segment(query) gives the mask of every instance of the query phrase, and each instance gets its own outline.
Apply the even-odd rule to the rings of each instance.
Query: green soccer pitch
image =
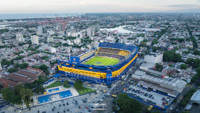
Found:
[[[84,64],[91,65],[98,65],[101,66],[99,65],[103,66],[114,65],[119,63],[119,59],[115,58],[104,57],[98,56],[96,56],[92,58],[85,62]]]

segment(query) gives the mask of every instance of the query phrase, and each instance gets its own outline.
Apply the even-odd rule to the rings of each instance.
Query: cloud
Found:
[[[174,5],[169,5],[166,7],[171,7],[184,8],[191,8],[198,7],[199,9],[200,5],[190,4],[176,4]],[[200,1],[200,0],[199,0],[199,1]]]

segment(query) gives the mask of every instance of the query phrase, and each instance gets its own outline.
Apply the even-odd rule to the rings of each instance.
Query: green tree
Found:
[[[160,72],[163,70],[163,66],[157,63],[156,64],[156,70]]]
[[[64,82],[64,87],[71,87],[69,85],[69,81],[67,80],[65,81]]]
[[[4,88],[2,91],[2,95],[3,97],[6,101],[11,103],[14,104],[14,100],[13,102],[15,94],[13,90],[9,87],[8,88]]]
[[[14,68],[18,68],[19,67],[19,63],[15,63],[14,66]]]
[[[28,67],[28,63],[23,63],[18,66],[22,69],[23,69]]]
[[[140,44],[141,47],[146,47],[147,46],[145,41],[142,41]]]
[[[13,63],[10,61],[5,60],[7,59],[2,59],[1,64],[4,65],[11,65]]]
[[[142,105],[137,101],[129,97],[128,96],[128,95],[124,93],[120,93],[122,94],[119,94],[117,99],[115,101],[120,109],[119,110],[118,112],[121,113],[142,113]]]
[[[20,105],[18,104],[22,104],[22,100],[20,95],[20,91],[23,87],[23,85],[21,84],[17,85],[14,87],[15,98],[14,96],[14,103]]]
[[[156,40],[155,38],[152,42],[152,45],[159,43],[158,42],[157,38]]]
[[[184,38],[179,38],[178,40],[181,44],[184,40]]]
[[[182,58],[180,54],[176,54],[175,51],[166,51],[168,52],[164,52],[163,56],[163,60],[169,62],[181,62],[182,60]]]
[[[180,69],[187,69],[187,65],[185,64],[181,64],[180,67]]]
[[[200,51],[196,50],[195,49],[193,53],[196,55],[200,55]]]
[[[15,68],[9,68],[8,71],[10,73],[16,72],[19,71]]]
[[[43,70],[43,71],[47,76],[49,73],[48,69],[49,67],[44,64],[43,64],[39,66],[39,69]]]
[[[196,58],[197,59],[188,58],[186,62],[188,64],[194,68],[197,68],[200,64],[200,59]]]
[[[30,108],[31,96],[33,96],[33,93],[31,89],[23,88],[20,90],[20,95],[22,99],[28,108],[29,106]]]
[[[82,81],[78,80],[76,80],[75,84],[74,82],[74,87],[77,89],[82,89],[83,88],[83,84]]]
[[[34,92],[38,94],[40,94],[44,93],[45,89],[42,85],[39,85],[39,86],[35,88]]]
[[[190,89],[184,96],[180,103],[181,106],[184,107],[189,103],[190,99],[192,96],[196,91],[196,89],[194,88],[192,89]]]
[[[157,47],[154,46],[152,49],[153,52],[156,52],[157,51]]]

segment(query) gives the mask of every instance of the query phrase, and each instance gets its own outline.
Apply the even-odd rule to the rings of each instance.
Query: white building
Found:
[[[52,47],[49,48],[50,53],[56,53],[56,48]]]
[[[39,35],[43,34],[43,27],[42,26],[38,26],[37,31],[38,36]]]
[[[81,43],[81,39],[80,38],[76,38],[74,41],[75,44],[79,45]]]
[[[150,63],[161,63],[163,60],[163,54],[159,53],[150,53],[150,54],[145,56],[144,59],[145,62]]]
[[[138,42],[139,46],[140,44],[144,39],[143,37],[137,37]]]
[[[110,37],[105,38],[104,42],[105,41],[106,42],[115,43],[116,41],[114,37],[108,36]]]
[[[66,41],[68,45],[73,45],[73,43],[69,40]]]
[[[21,33],[17,33],[16,36],[16,40],[19,42],[24,42],[25,40],[22,34]]]
[[[52,30],[48,30],[47,32],[49,36],[50,34],[50,36],[55,34],[56,33]]]
[[[95,29],[93,28],[88,28],[87,31],[87,36],[91,37],[95,35]]]
[[[50,36],[47,38],[47,42],[53,42],[54,40],[54,38]]]
[[[33,36],[31,36],[31,40],[32,44],[40,45],[39,44],[39,37],[35,35]]]

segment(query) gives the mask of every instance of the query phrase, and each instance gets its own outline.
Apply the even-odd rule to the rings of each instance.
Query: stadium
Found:
[[[138,54],[138,47],[131,45],[121,44],[117,43],[113,43],[103,42],[104,43],[100,43],[98,48],[95,48],[91,50],[77,56],[70,56],[69,60],[67,62],[59,60],[58,61],[58,67],[59,73],[63,76],[72,77],[83,81],[87,81],[89,82],[110,85],[114,82],[120,79],[122,75],[126,73],[135,62],[136,62]]]

